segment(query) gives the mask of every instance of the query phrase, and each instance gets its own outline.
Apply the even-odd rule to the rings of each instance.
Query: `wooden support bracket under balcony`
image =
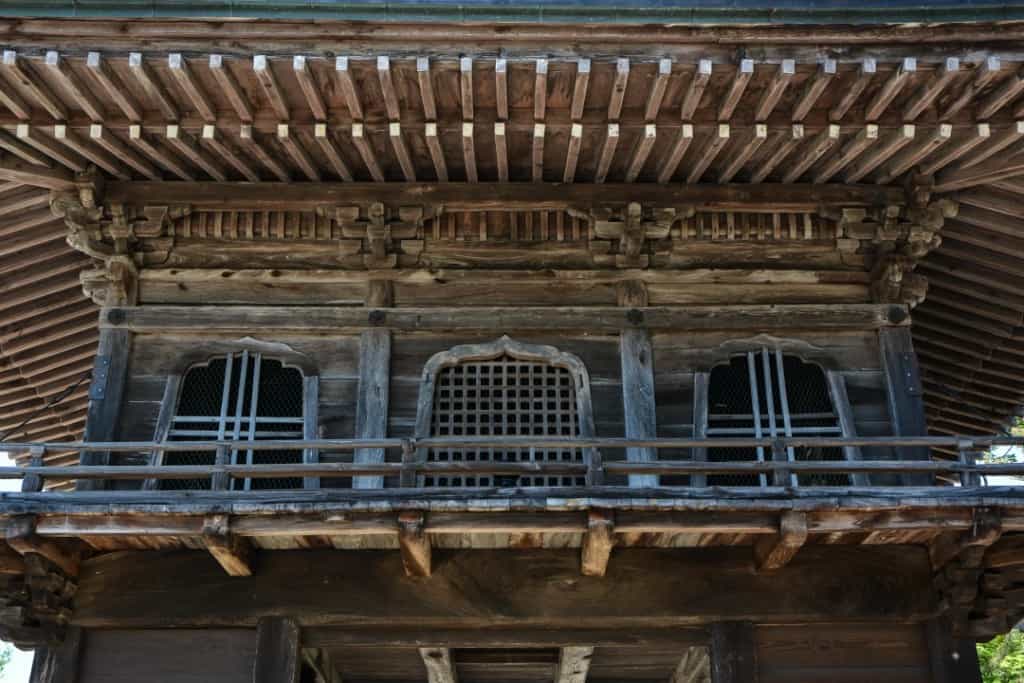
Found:
[[[230,523],[228,515],[218,514],[208,516],[204,519],[202,533],[205,546],[210,553],[230,576],[252,576],[251,559],[251,547],[248,541],[233,534],[230,530]]]
[[[995,511],[987,511],[983,513],[976,513],[974,523],[971,529],[955,533],[938,535],[929,546],[929,554],[933,570],[937,571],[959,555],[965,550],[972,547],[988,547],[1001,538],[1003,528],[1001,516]]]
[[[611,552],[614,545],[614,512],[607,510],[592,509],[588,512],[587,529],[583,539],[581,557],[581,570],[584,575],[603,577],[606,572]]]
[[[36,532],[36,517],[31,515],[24,515],[11,518],[8,522],[6,533],[7,544],[20,555],[37,554],[45,558],[58,567],[69,577],[77,577],[79,570],[79,560],[77,553],[68,551],[56,542],[52,540],[41,538]]]
[[[398,514],[399,544],[404,568],[408,576],[421,577],[431,576],[431,543],[425,532],[425,514],[421,512],[409,511]]]
[[[790,562],[806,541],[808,536],[807,514],[792,511],[783,513],[780,518],[779,533],[760,538],[754,545],[755,562],[759,571],[773,571],[781,568]]]

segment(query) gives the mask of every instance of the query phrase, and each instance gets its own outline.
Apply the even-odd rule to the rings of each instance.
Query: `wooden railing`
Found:
[[[307,483],[317,478],[392,477],[410,473],[412,482],[419,476],[481,476],[550,475],[584,477],[589,485],[604,485],[606,475],[690,475],[690,487],[702,486],[709,475],[756,475],[761,485],[754,488],[801,487],[798,474],[849,475],[852,488],[873,474],[928,475],[970,486],[985,485],[987,476],[1024,476],[1024,463],[978,463],[978,456],[997,446],[1024,446],[1024,437],[968,436],[925,436],[917,437],[889,437],[829,438],[812,437],[688,439],[664,438],[652,439],[523,437],[253,441],[0,443],[0,449],[13,455],[30,454],[29,466],[0,467],[0,479],[22,479],[22,492],[42,491],[46,482],[113,480],[183,480],[210,479],[212,490],[230,490],[232,479],[303,478]],[[46,453],[71,453],[126,453],[160,455],[177,452],[213,452],[214,465],[101,465],[45,466]],[[846,453],[852,448],[919,448],[924,447],[955,448],[961,455],[959,460],[792,460],[792,448],[838,449]],[[586,455],[581,462],[424,461],[422,455],[427,449],[576,450]],[[722,462],[688,459],[602,461],[600,451],[611,449],[691,449],[691,453],[733,449],[756,450],[760,456],[755,460]],[[354,452],[361,449],[380,449],[401,454],[401,462],[319,462],[320,455],[333,452]],[[301,455],[303,462],[288,464],[232,464],[233,452],[288,451]]]

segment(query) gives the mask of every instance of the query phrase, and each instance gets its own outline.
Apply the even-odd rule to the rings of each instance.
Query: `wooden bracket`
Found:
[[[425,577],[431,575],[431,546],[430,541],[425,532],[425,514],[417,511],[407,511],[399,514],[398,523],[399,542],[403,565],[408,576],[417,577]]]
[[[450,649],[434,647],[430,648],[421,648],[420,653],[426,669],[428,683],[458,683],[458,677]]]
[[[233,534],[230,530],[230,520],[228,515],[224,514],[208,515],[204,518],[202,531],[204,543],[207,549],[227,573],[231,576],[252,576],[251,561],[252,549],[248,541]]]
[[[780,569],[790,562],[806,541],[808,536],[807,518],[803,512],[788,511],[781,514],[779,529],[779,533],[762,537],[754,544],[754,551],[755,563],[759,571],[772,571]]]
[[[588,510],[587,531],[583,536],[581,558],[581,570],[584,575],[601,577],[605,575],[614,543],[614,514],[611,510],[597,509]]]
[[[976,513],[973,527],[969,530],[953,535],[940,535],[929,545],[929,554],[933,571],[937,571],[941,569],[949,562],[970,548],[986,548],[996,542],[1002,536],[1002,527],[1000,515],[997,511],[986,510]]]
[[[678,219],[693,214],[693,209],[659,208],[646,207],[636,202],[630,202],[622,212],[606,210],[592,210],[590,217],[593,221],[595,235],[600,239],[609,240],[618,240],[619,252],[616,257],[616,266],[623,268],[648,267],[650,257],[643,252],[647,241],[667,238],[670,234],[672,224]]]
[[[69,577],[77,577],[79,569],[79,559],[76,552],[70,553],[53,541],[41,537],[36,534],[36,517],[31,515],[14,516],[9,520],[6,532],[6,538],[8,545],[20,555],[37,554],[43,557],[58,567]]]
[[[422,229],[424,221],[435,214],[421,206],[404,206],[392,208],[379,201],[363,206],[320,207],[317,212],[333,220],[339,225],[344,238],[363,241],[363,264],[370,269],[393,268],[397,266],[398,255],[395,248],[397,244],[404,246],[408,244],[418,254],[422,249]]]

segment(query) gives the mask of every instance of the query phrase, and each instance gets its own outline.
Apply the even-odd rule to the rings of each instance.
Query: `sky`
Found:
[[[11,649],[11,661],[4,672],[0,676],[1,683],[28,683],[33,657],[32,652],[23,652],[6,644],[2,645]],[[0,484],[0,491],[7,491],[20,490],[21,480],[1,479]],[[0,450],[0,466],[10,466],[14,464],[6,452]]]

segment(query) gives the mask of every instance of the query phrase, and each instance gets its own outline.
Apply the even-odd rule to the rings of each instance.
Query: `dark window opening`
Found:
[[[837,437],[842,436],[839,420],[831,398],[825,373],[820,366],[804,362],[797,357],[764,350],[733,357],[728,363],[715,367],[710,374],[708,393],[707,438],[804,436]],[[707,456],[710,462],[772,460],[771,448],[733,449],[709,448]],[[733,486],[761,486],[774,484],[771,475],[726,474],[708,476],[708,485]],[[792,461],[844,460],[842,448],[788,448],[787,458]],[[808,473],[797,475],[796,480],[801,486],[844,486],[850,483],[848,474]]]
[[[297,369],[285,367],[280,361],[262,358],[262,354],[243,352],[213,359],[207,364],[190,368],[183,379],[177,407],[168,435],[168,441],[245,441],[301,439],[303,435],[303,377]],[[231,449],[229,463],[258,465],[302,463],[302,455],[300,450],[271,450]],[[254,478],[231,478],[231,490],[302,488],[302,478]],[[214,465],[215,452],[167,452],[162,460],[164,465]],[[160,480],[161,489],[211,489],[210,478],[184,480]]]

